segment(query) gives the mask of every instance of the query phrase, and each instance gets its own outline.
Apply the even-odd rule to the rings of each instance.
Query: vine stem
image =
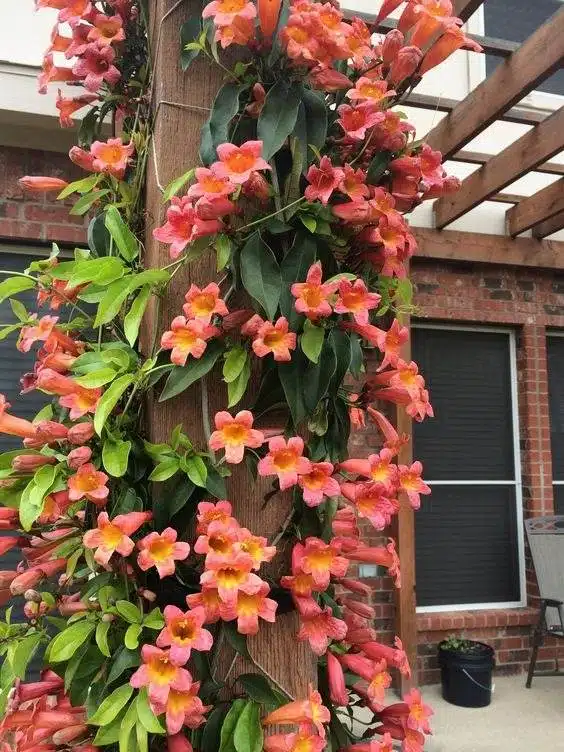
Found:
[[[201,392],[201,400],[202,418],[204,433],[207,443],[211,436],[211,428],[209,410],[209,395],[206,374],[200,378]],[[214,454],[212,451],[212,457],[215,462]]]
[[[293,519],[295,511],[293,504],[287,516],[283,522],[278,532],[269,545],[276,546],[283,536],[288,528]]]
[[[306,200],[304,195],[298,199],[290,203],[278,210],[260,219],[247,224],[240,228],[238,228],[238,232],[244,231],[252,227],[262,223],[267,220],[285,211],[295,205],[301,203]]]

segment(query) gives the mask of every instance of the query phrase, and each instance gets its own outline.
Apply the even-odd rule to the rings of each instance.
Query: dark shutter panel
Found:
[[[424,499],[421,508],[416,514],[416,582],[417,604],[423,606],[505,602],[519,601],[519,568],[516,527],[515,488],[502,486],[440,486],[433,487],[431,496]]]
[[[489,37],[499,38],[517,42],[523,42],[539,27],[561,8],[562,4],[561,0],[536,0],[532,2],[528,0],[487,0],[483,4],[485,34]],[[540,91],[564,95],[564,71],[558,71],[544,81],[540,82],[535,89]],[[486,72],[488,77],[501,62],[502,58],[490,55],[486,57]]]
[[[520,599],[519,560],[517,542],[515,485],[478,485],[479,480],[513,481],[515,477],[513,441],[509,336],[503,333],[477,332],[461,329],[414,328],[412,337],[413,355],[428,383],[436,418],[414,424],[414,456],[423,462],[425,479],[431,482],[432,494],[422,500],[421,508],[416,515],[416,589],[418,606],[444,606],[478,603],[514,602]],[[477,481],[471,485],[456,484],[462,481]],[[432,484],[437,481],[452,481],[447,484]]]
[[[550,335],[547,339],[547,357],[550,427],[551,431],[552,469],[554,480],[564,480],[564,337]]]
[[[510,382],[510,361],[508,335],[499,333],[476,332],[465,330],[415,329],[412,336],[413,356],[428,384],[435,417],[414,426],[415,456],[423,462],[426,477],[431,480],[512,480],[514,475],[513,439]]]
[[[554,513],[557,515],[564,515],[564,485],[558,485],[553,485],[554,503]]]

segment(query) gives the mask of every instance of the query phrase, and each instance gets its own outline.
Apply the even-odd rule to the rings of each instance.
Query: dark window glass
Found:
[[[520,590],[516,503],[515,471],[513,448],[513,421],[511,397],[510,341],[508,334],[454,329],[414,328],[412,337],[413,355],[427,381],[436,418],[414,424],[414,456],[424,463],[424,478],[432,483],[432,494],[424,499],[416,517],[416,589],[418,606],[443,606],[478,603],[514,602],[520,599]],[[480,482],[489,481],[511,481],[508,485],[488,485]],[[475,481],[470,486],[456,481]]]
[[[416,593],[418,606],[448,605],[482,603],[511,602],[519,600],[519,561],[517,544],[515,486],[445,486],[433,486],[432,494],[424,499],[421,508],[416,514]]]
[[[417,451],[416,455],[424,464],[426,477],[432,480],[514,480],[513,437],[510,383],[510,359],[508,335],[499,333],[414,328],[413,333],[413,357],[427,381],[436,418],[415,425],[414,434]]]
[[[564,481],[564,337],[550,335],[547,339],[547,357],[550,423],[552,459],[552,473],[554,481]],[[553,488],[554,494],[554,507],[555,513],[564,515],[564,485],[555,484]]]
[[[532,3],[528,0],[486,0],[483,5],[486,35],[511,41],[522,42],[563,6],[560,0],[536,0]],[[538,85],[537,90],[554,94],[564,95],[564,71],[560,70]],[[502,60],[494,56],[486,56],[486,63],[488,76]]]

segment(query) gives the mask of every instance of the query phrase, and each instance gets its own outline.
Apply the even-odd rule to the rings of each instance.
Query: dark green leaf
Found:
[[[90,725],[104,726],[112,722],[117,715],[128,702],[133,692],[133,688],[129,684],[125,684],[112,692],[101,704],[93,716],[87,720]]]
[[[248,651],[246,635],[240,634],[237,630],[236,622],[226,622],[223,626],[226,639],[234,650],[246,659],[250,660],[250,656]]]
[[[183,473],[174,484],[173,488],[165,491],[162,495],[154,499],[153,506],[153,512],[157,529],[164,529],[175,514],[177,514],[189,501],[196,487]],[[225,498],[224,495],[219,498]]]
[[[276,707],[281,705],[280,698],[273,690],[267,679],[262,675],[253,673],[249,673],[238,676],[238,681],[241,685],[249,698],[259,703]]]
[[[281,293],[282,284],[279,265],[273,253],[257,231],[247,241],[241,252],[241,272],[243,284],[248,293],[260,304],[265,311],[269,319],[274,319]]]
[[[107,681],[108,686],[115,681],[128,669],[138,667],[140,664],[140,656],[138,650],[130,650],[124,647],[118,650],[116,654],[115,659],[111,666]]]
[[[366,182],[373,185],[377,185],[379,181],[385,172],[393,156],[390,152],[382,151],[383,152],[378,152],[371,162],[368,168]]]
[[[306,409],[311,413],[316,407],[320,400],[324,397],[327,392],[328,388],[337,366],[335,352],[329,343],[325,341],[318,364],[309,364],[304,375],[304,389],[303,396]]]
[[[105,225],[105,216],[102,212],[92,219],[89,224],[87,238],[89,248],[93,255],[100,257],[108,255],[110,247],[110,235]]]
[[[298,232],[291,248],[281,263],[280,269],[282,280],[282,290],[280,298],[280,309],[283,315],[288,319],[291,329],[295,329],[300,319],[300,315],[296,312],[294,304],[295,300],[291,293],[291,287],[294,282],[304,282],[310,267],[315,261],[317,248],[314,239],[306,234]]]
[[[179,394],[205,375],[212,369],[222,352],[223,348],[222,344],[217,341],[212,341],[208,343],[207,348],[202,357],[198,359],[190,358],[185,366],[175,366],[170,373],[159,399],[159,403],[165,401]]]
[[[261,710],[260,705],[255,702],[249,702],[242,711],[237,721],[234,733],[233,739],[236,752],[262,752],[263,746],[264,736],[260,718]]]
[[[351,340],[349,334],[336,328],[331,330],[328,339],[329,343],[333,349],[336,359],[336,367],[333,379],[332,390],[336,391],[338,387],[342,384],[344,378],[348,371],[351,364],[352,352]]]
[[[205,724],[201,741],[201,752],[217,752],[221,747],[220,734],[224,719],[226,715],[227,709],[227,705],[220,705],[215,707],[209,715]]]
[[[186,71],[194,60],[198,55],[200,50],[194,49],[186,50],[186,45],[193,42],[197,41],[201,32],[201,18],[198,16],[193,16],[180,27],[180,57],[182,70]]]
[[[304,87],[302,94],[302,100],[305,110],[305,117],[307,125],[307,144],[313,146],[319,151],[325,144],[327,136],[327,109],[324,96],[321,92],[313,91]],[[308,151],[308,163],[316,156],[310,148]]]
[[[299,91],[296,86],[288,86],[284,78],[280,78],[268,92],[257,123],[257,138],[263,142],[263,157],[268,161],[282,147],[295,126],[300,100]]]
[[[300,351],[294,351],[291,362],[278,364],[278,373],[295,428],[303,420],[307,413],[304,400],[305,384],[305,375],[308,368],[308,361]],[[315,370],[320,367],[311,365]]]
[[[221,87],[214,100],[209,118],[202,128],[202,135],[200,149],[200,157],[205,166],[217,159],[216,149],[218,145],[229,141],[229,126],[239,109],[239,96],[244,87],[238,84],[228,82]]]
[[[218,499],[225,499],[227,493],[224,479],[217,471],[214,467],[208,467],[208,471],[206,481],[206,488],[208,492]]]

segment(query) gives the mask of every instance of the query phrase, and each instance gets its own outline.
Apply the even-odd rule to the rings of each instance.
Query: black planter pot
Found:
[[[448,702],[455,705],[465,707],[484,707],[490,705],[492,690],[492,672],[495,665],[495,657],[493,648],[487,644],[468,640],[471,649],[465,651],[446,648],[444,641],[438,645],[438,660],[441,671],[442,697]]]

